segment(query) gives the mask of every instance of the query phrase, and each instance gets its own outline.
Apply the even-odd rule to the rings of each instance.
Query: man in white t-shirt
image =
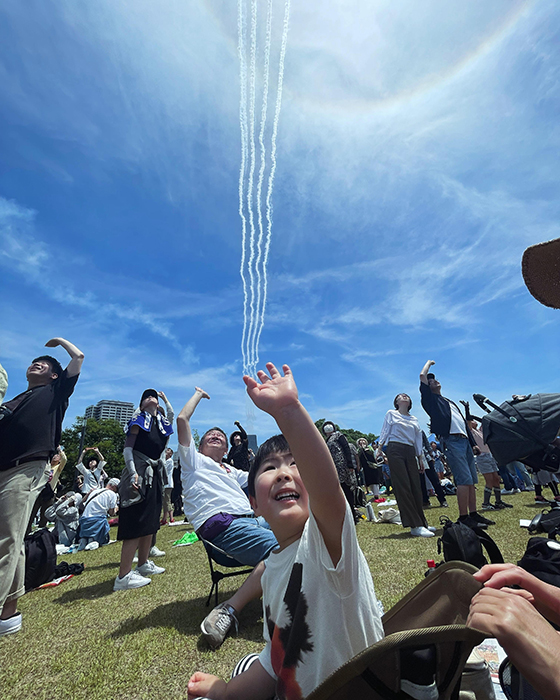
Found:
[[[249,473],[249,490],[254,511],[266,517],[278,539],[278,547],[265,562],[265,571],[262,578],[265,648],[256,661],[227,684],[217,677],[198,672],[191,677],[188,686],[189,698],[203,697],[217,700],[226,697],[253,700],[263,700],[275,696],[287,700],[298,700],[307,696],[335,670],[383,637],[383,630],[369,567],[358,545],[352,513],[340,485],[336,469],[328,448],[308,413],[299,401],[296,386],[288,365],[283,366],[283,377],[272,363],[267,363],[268,374],[259,371],[260,385],[251,377],[244,377],[249,395],[257,407],[273,416],[283,434],[268,439],[260,448]]]
[[[260,577],[264,568],[260,564],[277,545],[277,540],[264,520],[256,518],[246,493],[248,473],[221,462],[227,451],[227,435],[218,427],[209,430],[202,436],[198,452],[193,439],[190,426],[190,420],[201,399],[210,399],[208,394],[198,387],[177,418],[177,424],[183,493],[183,506],[185,514],[199,536],[224,551],[242,564],[257,567],[237,592],[228,600],[216,607],[201,624],[201,630],[211,647],[216,648],[222,643],[231,626],[237,624],[236,616],[247,603],[261,595]]]
[[[111,478],[108,483],[107,488],[100,488],[95,490],[90,493],[84,503],[85,507],[80,521],[79,534],[79,550],[83,550],[89,543],[96,542],[101,546],[108,543],[109,539],[109,526],[107,518],[114,515],[117,510],[119,479],[115,478]]]

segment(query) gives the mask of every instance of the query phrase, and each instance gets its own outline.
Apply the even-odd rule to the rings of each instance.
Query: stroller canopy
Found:
[[[538,468],[539,456],[556,438],[560,429],[560,394],[535,394],[505,402],[482,418],[484,442],[487,444],[499,466],[518,460],[526,463],[534,468]],[[475,399],[479,405],[483,405],[479,399],[487,400],[479,395],[475,395]]]

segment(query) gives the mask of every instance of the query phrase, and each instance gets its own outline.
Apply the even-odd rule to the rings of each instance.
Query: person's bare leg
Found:
[[[17,599],[15,599],[10,601],[6,601],[4,605],[0,614],[0,619],[7,619],[11,617],[17,613]]]
[[[265,568],[264,562],[260,562],[254,569],[242,585],[231,598],[224,602],[233,607],[237,614],[250,602],[261,597],[262,593],[261,578]]]
[[[469,512],[470,490],[471,487],[467,485],[458,485],[457,488],[457,497],[459,512],[459,516],[466,516]],[[476,502],[475,507],[476,509]]]
[[[119,577],[122,578],[128,574],[131,571],[133,558],[140,542],[139,538],[129,540],[123,540],[122,544],[120,565],[119,572]]]
[[[153,535],[147,535],[138,539],[138,565],[139,567],[146,563],[148,559],[150,549],[151,549],[153,541]]]

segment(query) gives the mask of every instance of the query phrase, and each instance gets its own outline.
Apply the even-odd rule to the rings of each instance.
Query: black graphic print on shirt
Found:
[[[289,700],[298,700],[303,697],[301,689],[296,680],[296,672],[298,664],[303,660],[303,654],[313,651],[314,646],[311,641],[312,635],[307,621],[308,605],[305,594],[302,590],[303,563],[294,563],[283,600],[288,614],[288,620],[286,626],[280,627],[271,618],[270,606],[266,606],[266,620],[271,642],[271,661],[274,671],[278,678],[277,685],[277,696]]]

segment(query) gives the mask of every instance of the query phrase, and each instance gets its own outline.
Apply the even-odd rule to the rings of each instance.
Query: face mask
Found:
[[[334,427],[330,424],[328,424],[323,427],[323,432],[326,434],[330,434],[334,432]]]

